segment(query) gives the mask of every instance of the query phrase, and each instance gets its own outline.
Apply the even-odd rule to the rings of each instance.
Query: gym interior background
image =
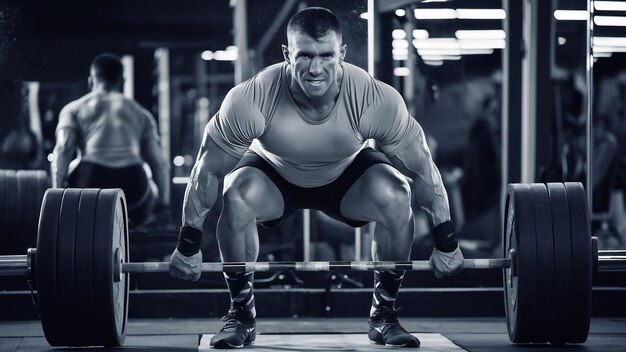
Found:
[[[280,45],[286,42],[284,28],[293,11],[306,6],[324,6],[334,11],[342,21],[348,50],[346,61],[357,65],[401,92],[413,117],[422,125],[447,188],[459,240],[466,258],[501,257],[502,209],[507,183],[580,181],[586,186],[592,217],[592,229],[601,249],[626,249],[626,2],[614,2],[616,11],[597,0],[594,7],[584,0],[474,0],[424,1],[390,0],[306,1],[238,0],[134,1],[114,0],[106,1],[2,1],[0,11],[0,169],[41,170],[48,174],[59,111],[64,105],[86,93],[89,64],[99,52],[113,52],[123,57],[125,83],[124,92],[154,114],[170,166],[172,224],[130,230],[131,261],[166,261],[175,246],[184,189],[197,152],[205,124],[217,110],[227,91],[267,65],[283,60]],[[272,297],[262,295],[257,308],[262,316],[288,317],[361,316],[362,312],[344,303],[355,302],[366,308],[370,299],[371,273],[279,273],[257,274],[255,285],[260,289],[276,290]],[[298,213],[273,231],[260,227],[260,261],[370,260],[371,225],[354,230],[313,210]],[[442,300],[451,304],[426,304],[404,307],[408,316],[503,316],[501,272],[469,272],[437,281],[431,273],[414,273],[406,277],[404,299],[428,302]],[[132,277],[131,298],[143,295],[131,308],[130,318],[198,317],[223,315],[228,295],[220,273],[207,273],[196,283],[178,281],[165,274]],[[603,316],[626,316],[624,276],[598,276],[594,288],[594,313]],[[36,319],[25,280],[2,277],[1,319]],[[432,247],[426,214],[417,214],[412,259],[427,259]],[[214,233],[219,207],[207,217],[203,247],[204,261],[220,261]],[[193,300],[197,305],[176,304],[162,296],[180,296]],[[473,304],[452,304],[460,291],[471,295]],[[276,299],[294,302],[287,311],[268,303]],[[0,240],[0,254],[25,254],[5,247]],[[311,296],[303,306],[298,295],[304,292]]]

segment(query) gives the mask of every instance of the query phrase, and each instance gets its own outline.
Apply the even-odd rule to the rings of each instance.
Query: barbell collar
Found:
[[[29,272],[29,267],[27,255],[5,255],[0,257],[0,276],[16,276],[27,275]]]
[[[202,272],[228,272],[257,271],[261,272],[268,271],[290,270],[297,271],[322,271],[341,270],[358,271],[391,270],[426,271],[433,270],[432,264],[428,261],[392,261],[348,262],[321,262],[228,262],[224,263],[218,262],[208,262],[202,263]],[[169,262],[145,262],[143,263],[122,263],[122,273],[146,273],[169,272]],[[510,259],[504,258],[497,259],[464,259],[464,269],[500,269],[509,268],[511,263]]]

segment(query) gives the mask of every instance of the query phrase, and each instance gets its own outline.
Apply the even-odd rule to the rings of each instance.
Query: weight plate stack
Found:
[[[103,346],[122,346],[125,336],[125,330],[127,318],[129,281],[128,274],[123,274],[115,268],[128,259],[128,231],[126,202],[123,192],[119,189],[106,189],[100,191],[95,215],[94,236],[94,246],[95,250],[93,254],[93,272],[99,275],[93,275],[94,301],[98,302],[96,306],[94,323],[96,327]]]
[[[586,341],[589,330],[591,311],[592,269],[592,252],[590,222],[585,191],[581,183],[565,183],[565,188],[570,216],[571,242],[572,289],[571,294],[573,307],[570,321],[569,340],[570,343],[582,343]]]
[[[553,220],[553,228],[555,245],[554,250],[554,264],[555,276],[554,274],[555,299],[553,308],[554,320],[550,342],[558,344],[569,342],[569,329],[572,311],[575,307],[572,306],[572,266],[570,228],[570,217],[567,196],[563,183],[550,183],[547,185],[550,201],[550,207]]]
[[[37,230],[39,215],[44,193],[49,186],[49,180],[45,171],[37,170],[0,170],[0,241],[0,254],[13,254],[20,255],[26,253],[27,249],[36,246],[37,238]]]
[[[533,200],[529,184],[510,184],[507,188],[507,195],[505,215],[505,224],[503,234],[503,241],[504,257],[508,256],[511,250],[516,251],[515,259],[516,273],[512,272],[511,268],[504,270],[504,293],[507,324],[510,340],[516,343],[524,343],[533,342],[536,337],[536,325],[538,314],[538,276],[539,272],[538,265],[536,230],[536,225]]]
[[[128,293],[129,285],[128,274],[121,274],[121,263],[126,262],[128,257],[128,228],[124,193],[119,189],[98,190],[94,189],[51,189],[46,194],[42,207],[36,259],[36,271],[42,324],[47,341],[53,346],[121,346],[124,340],[128,309]]]

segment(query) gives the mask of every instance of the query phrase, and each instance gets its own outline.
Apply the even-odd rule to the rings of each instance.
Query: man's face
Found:
[[[338,72],[345,56],[346,46],[342,45],[334,32],[330,32],[317,40],[303,33],[297,32],[290,32],[288,35],[288,47],[283,46],[283,51],[285,58],[291,67],[294,79],[296,80],[303,91],[309,97],[322,97],[336,81]]]

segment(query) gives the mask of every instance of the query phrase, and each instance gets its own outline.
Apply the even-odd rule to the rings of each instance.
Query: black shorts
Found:
[[[245,154],[233,170],[246,166],[254,167],[264,172],[277,187],[282,195],[284,202],[284,212],[280,218],[260,223],[266,227],[275,227],[299,209],[313,209],[322,211],[329,216],[353,227],[362,227],[368,222],[348,219],[342,216],[340,212],[340,204],[345,194],[358,178],[372,165],[380,163],[391,164],[387,157],[382,153],[371,148],[364,148],[340,176],[332,182],[324,186],[309,188],[300,187],[285,180],[270,164],[255,153],[250,151]]]
[[[153,205],[154,199],[146,172],[141,164],[132,165],[124,167],[114,168],[91,162],[85,161],[81,161],[79,165],[73,171],[68,177],[68,187],[79,188],[121,188],[124,192],[128,208],[128,214],[130,219],[136,222],[142,222]]]

